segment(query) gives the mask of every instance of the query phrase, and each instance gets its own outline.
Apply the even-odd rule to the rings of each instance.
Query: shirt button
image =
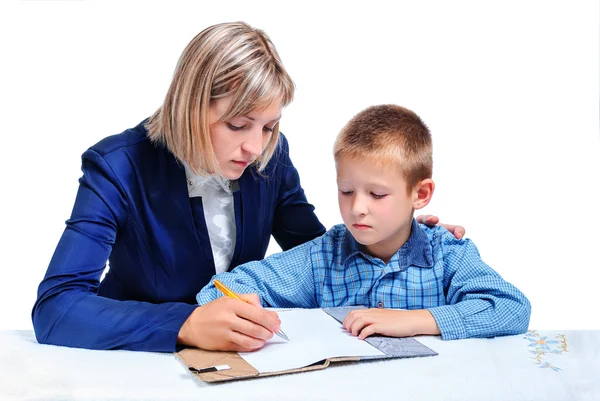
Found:
[[[384,303],[380,301],[377,303],[377,307],[380,308],[384,308]]]

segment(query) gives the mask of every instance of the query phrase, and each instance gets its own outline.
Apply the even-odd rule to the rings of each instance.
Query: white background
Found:
[[[243,20],[269,33],[297,87],[296,101],[285,110],[281,128],[290,140],[291,152],[309,199],[326,227],[340,222],[331,149],[336,134],[351,116],[370,104],[395,103],[414,109],[430,127],[434,140],[434,178],[438,188],[426,212],[436,214],[445,222],[462,224],[477,245],[485,261],[525,292],[533,304],[532,329],[600,329],[598,290],[600,201],[599,68],[599,6],[597,1],[401,1],[389,2],[261,1],[76,1],[4,1],[0,7],[0,130],[2,138],[0,165],[1,206],[0,329],[31,329],[30,313],[38,286],[71,211],[78,184],[81,153],[102,138],[138,124],[161,104],[179,55],[189,40],[205,27],[218,22]]]

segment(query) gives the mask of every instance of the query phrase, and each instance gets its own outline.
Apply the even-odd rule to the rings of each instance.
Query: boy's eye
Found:
[[[382,199],[386,197],[388,195],[386,194],[379,194],[371,193],[371,196],[375,199]]]
[[[354,192],[352,191],[346,191],[340,190],[340,193],[345,196],[351,195]]]
[[[232,130],[233,131],[238,131],[243,129],[245,127],[241,126],[237,126],[230,123],[227,123],[228,128]]]

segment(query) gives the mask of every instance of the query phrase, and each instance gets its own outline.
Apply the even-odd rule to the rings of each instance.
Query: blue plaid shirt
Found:
[[[468,239],[458,240],[444,228],[422,226],[413,219],[410,237],[386,265],[381,259],[365,254],[344,225],[337,225],[320,237],[283,253],[275,254],[263,260],[250,262],[237,267],[232,271],[215,276],[236,293],[258,293],[263,305],[282,308],[311,308],[362,305],[369,307],[407,309],[428,309],[434,317],[444,340],[474,337],[488,337],[523,333],[527,330],[531,311],[530,303],[522,293],[481,260],[475,245]],[[221,296],[212,281],[197,294],[198,304],[204,304]]]

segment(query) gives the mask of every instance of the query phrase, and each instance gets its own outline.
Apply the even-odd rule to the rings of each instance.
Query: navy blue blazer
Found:
[[[184,168],[166,148],[150,142],[142,122],[136,127],[102,140],[82,155],[82,175],[72,214],[38,290],[38,297],[31,314],[37,340],[41,343],[96,349],[123,349],[153,351],[175,351],[178,331],[195,307],[195,295],[216,274],[200,198],[189,198]],[[230,269],[245,262],[264,258],[271,235],[286,250],[322,235],[326,230],[314,214],[314,207],[307,202],[298,174],[289,157],[287,140],[281,134],[278,148],[265,170],[260,175],[250,166],[239,179],[239,189],[233,193],[236,225],[236,243]],[[104,279],[100,280],[108,259],[109,269]]]

